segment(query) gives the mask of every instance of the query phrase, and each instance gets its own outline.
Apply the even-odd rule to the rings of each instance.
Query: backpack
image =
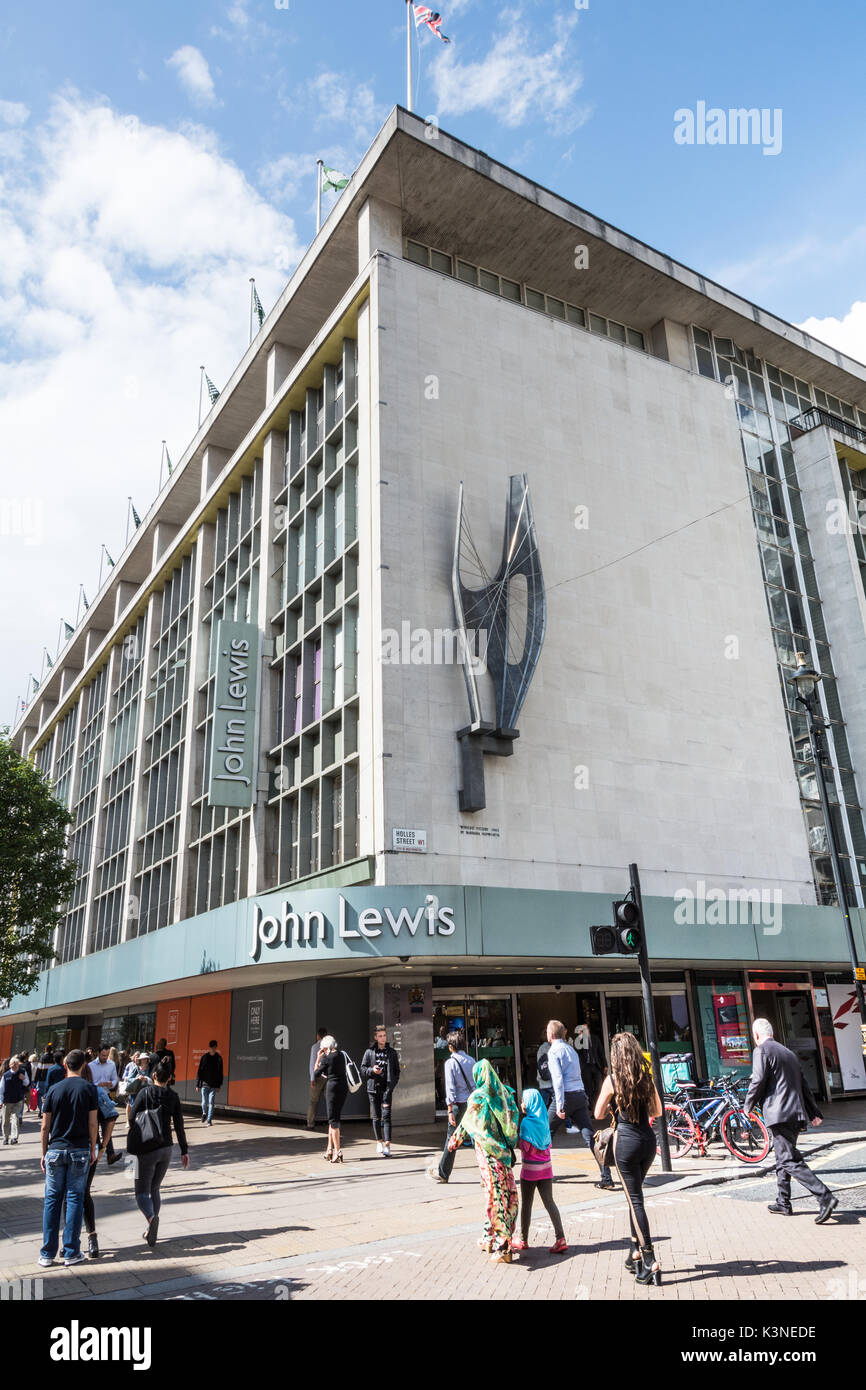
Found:
[[[348,1088],[351,1093],[357,1092],[361,1087],[361,1077],[357,1066],[344,1050],[342,1053],[346,1066],[346,1077]]]
[[[537,1057],[537,1072],[542,1081],[546,1083],[553,1084],[548,1061],[549,1053],[547,1052]]]

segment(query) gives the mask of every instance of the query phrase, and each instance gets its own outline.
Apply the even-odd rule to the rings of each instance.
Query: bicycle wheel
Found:
[[[682,1158],[690,1151],[695,1141],[695,1127],[692,1118],[682,1107],[668,1103],[664,1108],[665,1121],[668,1134],[670,1153],[672,1158]]]
[[[743,1110],[731,1109],[722,1117],[721,1126],[722,1137],[726,1146],[733,1155],[744,1163],[753,1164],[761,1162],[770,1151],[770,1135],[761,1118],[753,1111],[747,1113]]]

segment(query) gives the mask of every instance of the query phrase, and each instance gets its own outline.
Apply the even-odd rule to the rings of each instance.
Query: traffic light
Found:
[[[642,940],[642,931],[641,914],[635,902],[630,897],[613,903],[614,923],[614,932],[616,940],[616,952],[626,955],[637,955],[640,951]]]
[[[613,926],[593,925],[590,929],[592,955],[603,956],[613,954],[636,955],[640,952],[642,940],[642,925],[640,912],[632,898],[628,897],[613,903]]]

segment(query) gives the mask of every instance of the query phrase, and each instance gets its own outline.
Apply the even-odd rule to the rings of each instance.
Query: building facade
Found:
[[[441,1035],[455,1025],[516,1084],[534,1081],[534,1056],[547,1016],[588,1023],[602,1038],[643,1027],[634,961],[591,956],[589,925],[608,922],[632,861],[640,866],[662,1048],[702,1075],[748,1066],[750,1018],[768,1014],[824,1095],[866,1090],[851,972],[807,732],[789,686],[798,651],[820,668],[831,805],[859,956],[864,952],[866,844],[860,791],[866,760],[866,553],[857,504],[866,497],[866,368],[396,108],[12,734],[50,779],[74,816],[68,848],[79,875],[39,988],[0,1013],[0,1048],[107,1039],[127,1048],[167,1036],[187,1095],[209,1037],[217,1035],[228,1064],[227,1105],[267,1113],[304,1114],[310,1044],[320,1023],[357,1053],[380,1017],[392,1028],[404,1066],[397,1118],[430,1119],[440,1103]],[[475,647],[470,683],[455,603],[458,569],[482,630],[507,634],[505,666]],[[496,683],[520,681],[518,729],[504,728]],[[513,566],[532,547],[532,574]]]

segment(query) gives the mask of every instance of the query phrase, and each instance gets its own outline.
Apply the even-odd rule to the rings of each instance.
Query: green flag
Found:
[[[166,446],[165,452],[165,456],[169,477],[172,473],[172,465],[168,451]]]
[[[34,694],[38,691],[39,687],[39,683],[36,678],[31,676],[33,687],[33,692]]]
[[[106,557],[111,568],[113,568],[115,563],[113,559],[105,546],[103,544],[103,549]]]
[[[74,627],[64,620],[64,632],[65,640],[69,640],[74,634]]]
[[[54,664],[47,651],[47,649],[44,649],[47,663],[50,670]]]
[[[205,381],[211,404],[212,406],[216,401],[219,397],[220,393],[205,372]]]
[[[340,191],[347,187],[350,180],[339,172],[323,164],[323,191],[333,190]]]
[[[130,497],[130,506],[135,527],[138,529],[141,524],[141,520],[137,513]]]
[[[84,606],[86,612],[89,608],[89,604],[82,586],[81,589],[81,596]]]
[[[255,285],[252,288],[254,309],[258,319],[260,328],[263,324],[265,316],[265,312],[262,305],[256,290]]]

